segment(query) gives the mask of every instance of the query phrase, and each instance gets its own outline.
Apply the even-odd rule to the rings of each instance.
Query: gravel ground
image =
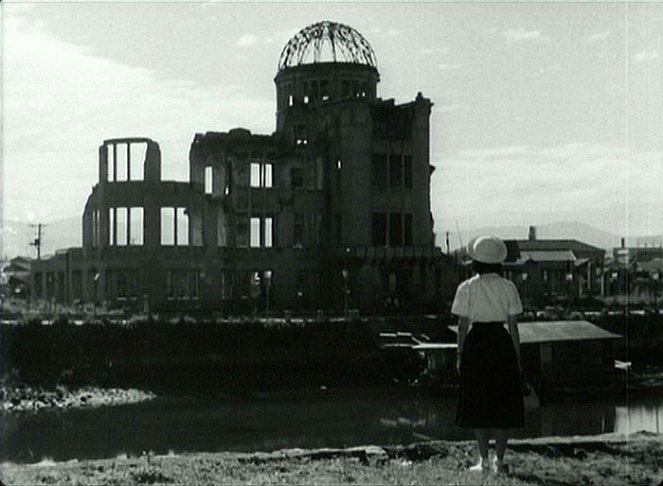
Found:
[[[1,464],[0,475],[2,483],[8,485],[80,484],[88,485],[163,484],[270,484],[283,485],[306,484],[381,484],[525,485],[575,485],[579,484],[656,486],[663,482],[663,438],[657,435],[641,433],[630,437],[612,435],[570,438],[555,438],[513,441],[507,457],[510,467],[509,474],[483,474],[470,472],[466,469],[473,463],[475,447],[472,442],[430,442],[401,447],[382,447],[374,446],[346,449],[286,450],[269,453],[206,453],[178,455],[130,457],[77,462],[55,463],[47,461],[31,465]]]

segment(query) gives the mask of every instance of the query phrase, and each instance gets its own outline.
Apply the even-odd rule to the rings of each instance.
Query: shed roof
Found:
[[[536,262],[546,262],[559,261],[563,262],[576,260],[576,258],[572,251],[568,250],[528,250],[526,251],[521,251],[521,257],[524,261],[529,260]]]
[[[579,341],[609,339],[620,339],[622,336],[607,331],[585,320],[567,321],[547,321],[519,322],[518,327],[521,344],[543,343],[569,341]],[[453,332],[457,332],[457,326],[448,326]]]
[[[602,255],[605,253],[605,250],[592,245],[587,244],[574,239],[539,239],[529,240],[516,240],[521,251],[544,250],[566,250],[578,252],[595,252]]]

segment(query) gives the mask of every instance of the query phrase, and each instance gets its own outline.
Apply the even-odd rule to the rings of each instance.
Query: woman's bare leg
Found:
[[[477,440],[481,461],[481,465],[487,467],[489,463],[489,429],[474,429],[475,436]]]
[[[496,464],[499,470],[503,466],[504,462],[504,457],[506,449],[507,449],[508,435],[509,430],[501,428],[499,429],[494,429],[495,440],[496,460]]]

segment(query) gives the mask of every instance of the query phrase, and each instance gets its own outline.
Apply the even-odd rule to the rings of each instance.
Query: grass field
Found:
[[[31,465],[2,464],[0,475],[3,485],[79,484],[84,485],[166,484],[274,484],[278,485],[315,484],[428,485],[432,484],[475,485],[577,485],[582,484],[655,486],[663,482],[663,442],[658,435],[642,433],[627,437],[615,435],[569,438],[555,438],[513,441],[507,457],[510,467],[509,474],[488,474],[474,473],[467,470],[474,460],[474,444],[470,442],[428,442],[399,447],[384,447],[373,446],[347,449],[287,450],[270,453],[206,453],[178,455],[130,457],[121,456],[111,459],[78,462],[54,463],[47,461]]]

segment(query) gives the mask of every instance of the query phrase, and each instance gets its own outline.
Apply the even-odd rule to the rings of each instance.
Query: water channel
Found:
[[[161,397],[145,403],[90,409],[76,409],[17,415],[1,414],[2,439],[0,446],[0,461],[37,462],[45,458],[59,460],[114,457],[120,454],[139,455],[145,451],[153,451],[157,454],[204,451],[268,451],[287,448],[345,447],[372,444],[405,444],[421,440],[422,435],[437,439],[455,440],[471,438],[471,434],[454,426],[456,399],[449,397],[432,397],[406,390],[389,388],[302,391],[246,397]],[[629,433],[644,430],[660,433],[663,428],[663,396],[583,400],[574,399],[545,405],[526,416],[526,427],[516,433],[520,437],[587,435],[610,432]]]

